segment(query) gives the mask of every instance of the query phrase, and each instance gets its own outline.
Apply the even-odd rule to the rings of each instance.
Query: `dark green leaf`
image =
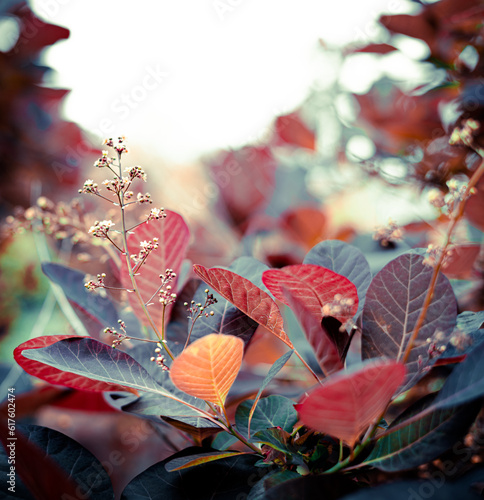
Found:
[[[169,472],[185,469],[192,467],[198,466],[225,458],[230,458],[234,456],[248,454],[247,452],[227,451],[211,451],[213,452],[201,453],[172,459],[165,464],[165,469]]]
[[[166,471],[165,464],[177,458],[209,451],[203,448],[190,447],[163,461],[152,466],[136,477],[125,489],[121,497],[122,500],[233,500],[248,494],[254,482],[263,477],[269,470],[262,468],[256,468],[255,464],[259,458],[253,455],[240,455],[220,460],[184,470],[172,472]]]
[[[250,427],[252,434],[271,427],[279,427],[288,432],[292,432],[294,426],[298,419],[297,412],[294,407],[294,402],[287,398],[277,395],[272,395],[260,400],[253,414]],[[238,431],[242,433],[244,437],[248,437],[248,430],[249,416],[254,400],[246,400],[239,405],[236,412],[235,420]]]
[[[457,440],[463,437],[481,409],[481,403],[472,403],[463,407],[437,410],[392,433],[391,428],[417,415],[430,406],[435,396],[432,395],[416,403],[397,418],[389,429],[391,433],[379,439],[365,463],[370,464],[382,470],[392,472],[410,469],[431,461],[437,458],[455,444]]]
[[[87,450],[74,440],[55,430],[34,425],[17,425],[17,431],[33,445],[59,466],[66,476],[78,485],[76,498],[87,498],[94,500],[108,500],[114,498],[114,494],[109,476],[99,461]],[[16,464],[17,472],[15,493],[9,492],[5,474],[10,469],[9,456],[0,445],[0,470],[2,474],[2,482],[0,489],[4,494],[3,499],[22,499],[26,500],[34,498],[27,490],[20,478],[18,472],[22,462],[29,459],[29,450],[23,449],[22,441],[16,441]],[[43,478],[54,483],[59,479],[54,476],[44,477],[54,472],[44,463],[37,463],[36,465],[32,464],[27,473],[33,481],[39,483],[43,480],[35,478],[37,474],[43,474]],[[69,493],[65,492],[66,499],[70,498]]]
[[[84,284],[87,280],[85,274],[81,272],[56,263],[48,263],[44,262],[42,265],[42,270],[47,277],[54,283],[60,286],[68,300],[72,302],[83,312],[89,316],[91,320],[95,321],[98,326],[97,331],[108,326],[116,326],[117,322],[120,317],[114,305],[109,298],[89,291],[85,288]]]
[[[300,475],[296,472],[288,470],[276,470],[272,471],[263,478],[258,481],[252,488],[246,500],[264,500],[266,491],[271,488],[283,483],[286,481],[300,477]]]

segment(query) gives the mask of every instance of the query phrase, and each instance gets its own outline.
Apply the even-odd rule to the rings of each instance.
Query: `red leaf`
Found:
[[[293,209],[283,214],[281,227],[288,232],[290,236],[298,242],[303,244],[308,250],[324,239],[328,232],[328,225],[327,216],[317,207],[306,206]]]
[[[329,338],[322,326],[321,319],[318,319],[306,305],[304,301],[296,300],[291,289],[282,286],[282,290],[285,301],[289,306],[296,316],[304,331],[308,340],[314,351],[322,371],[327,376],[344,368],[337,348],[333,340]],[[347,335],[344,331],[340,335]]]
[[[348,51],[350,53],[371,53],[384,55],[397,50],[394,46],[384,43],[371,43],[363,47],[353,49]]]
[[[30,9],[26,4],[22,4],[12,12],[19,17],[20,23],[20,30],[19,37],[14,47],[12,48],[11,53],[27,56],[36,55],[43,48],[53,44],[62,39],[67,39],[70,33],[68,29],[58,26],[46,23],[39,19]]]
[[[274,191],[276,163],[269,148],[265,147],[247,146],[238,150],[220,153],[216,159],[210,164],[210,175],[219,188],[221,196],[229,214],[237,225],[242,223],[253,214],[267,204]]]
[[[283,328],[283,319],[277,305],[267,293],[246,279],[229,270],[218,268],[212,268],[208,269],[200,265],[194,265],[194,272],[206,283],[226,299],[255,321],[266,328],[291,348],[294,348]]]
[[[82,390],[95,392],[112,391],[128,391],[137,394],[136,390],[131,388],[90,379],[83,376],[72,374],[25,357],[21,354],[24,350],[44,348],[54,344],[59,341],[72,338],[90,338],[74,335],[53,335],[34,338],[19,345],[14,351],[14,359],[26,372],[54,385],[60,385]]]
[[[169,210],[165,210],[167,217],[163,219],[146,222],[134,229],[128,238],[128,247],[131,255],[140,253],[140,242],[158,238],[158,248],[153,251],[137,273],[136,280],[141,296],[145,303],[151,300],[153,304],[148,309],[155,324],[160,328],[162,324],[163,307],[159,304],[157,296],[153,297],[161,283],[159,275],[165,273],[166,269],[172,269],[178,276],[188,246],[189,238],[189,229],[182,217],[178,214]],[[137,297],[135,293],[130,293],[128,297],[131,305],[138,319],[144,323],[149,324]],[[123,258],[121,272],[121,281],[125,288],[132,289],[132,285],[125,260]],[[165,314],[165,321],[169,320],[169,309]],[[173,292],[177,287],[172,283]]]
[[[484,231],[484,178],[476,185],[477,192],[468,199],[465,206],[465,215],[472,225],[478,228],[482,231]]]
[[[452,247],[451,253],[447,253],[447,259],[442,271],[448,278],[461,279],[470,279],[474,269],[474,264],[480,252],[480,244],[464,244]]]
[[[264,271],[262,281],[277,299],[289,306],[286,298],[281,287],[287,288],[292,294],[294,301],[301,303],[320,323],[323,317],[322,307],[326,304],[332,304],[337,294],[343,299],[351,299],[353,303],[346,312],[331,315],[343,323],[350,319],[356,314],[358,307],[358,297],[355,285],[345,277],[321,266],[310,264],[300,264],[272,270]]]
[[[316,140],[314,132],[308,128],[306,124],[302,120],[298,111],[290,114],[277,117],[275,124],[275,139],[277,144],[289,144],[295,146],[309,149],[314,151],[315,149]]]
[[[352,448],[355,444],[358,438],[367,427],[377,419],[384,410],[395,392],[402,383],[405,375],[405,366],[392,360],[367,361],[364,367],[355,371],[338,374],[326,379],[322,386],[314,390],[302,404],[296,406],[303,423],[316,430],[343,440]]]

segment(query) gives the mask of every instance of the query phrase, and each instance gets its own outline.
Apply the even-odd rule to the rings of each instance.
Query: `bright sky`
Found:
[[[409,8],[406,0],[341,0],[337,3],[326,0],[171,0],[146,0],[135,2],[131,0],[32,0],[33,8],[44,20],[70,28],[71,37],[48,50],[45,62],[57,71],[52,84],[73,90],[65,103],[65,116],[101,137],[126,135],[131,143],[143,146],[171,161],[182,162],[221,147],[241,145],[261,135],[276,114],[292,110],[306,97],[312,84],[332,69],[323,65],[318,46],[318,38],[332,45],[368,41],[379,32],[375,20],[381,11],[400,14]]]

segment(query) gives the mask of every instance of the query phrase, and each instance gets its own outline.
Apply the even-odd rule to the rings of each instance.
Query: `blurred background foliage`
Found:
[[[430,3],[415,1],[413,14],[381,15],[382,36],[369,44],[346,47],[344,51],[320,42],[319,51],[327,69],[324,79],[317,81],[297,110],[276,117],[261,138],[238,148],[214,152],[181,169],[150,167],[159,160],[137,151],[133,142],[133,164],[139,161],[149,174],[150,190],[155,203],[183,214],[193,234],[188,258],[205,266],[226,265],[240,255],[251,255],[273,267],[299,263],[310,248],[324,239],[341,239],[362,248],[375,272],[399,252],[441,241],[449,218],[430,205],[424,195],[436,187],[445,196],[449,179],[466,180],[480,160],[474,150],[464,145],[448,145],[451,133],[471,118],[480,124],[473,132],[475,143],[484,148],[484,26],[484,7],[479,0],[442,0]],[[57,261],[93,275],[106,270],[108,260],[102,249],[85,236],[86,230],[105,208],[92,199],[74,200],[85,177],[101,182],[103,173],[90,169],[100,150],[98,139],[62,117],[61,106],[68,92],[45,84],[50,69],[41,64],[43,50],[70,35],[68,30],[39,20],[26,2],[6,0],[0,4],[0,23],[15,24],[14,38],[4,41],[0,55],[0,215],[4,223],[0,241],[0,345],[4,387],[22,383],[32,391],[19,416],[65,431],[94,452],[101,460],[113,449],[129,449],[123,433],[140,425],[133,416],[115,414],[103,401],[69,393],[70,403],[65,390],[46,392],[44,385],[28,379],[12,365],[12,348],[32,336],[69,331],[65,304],[59,307],[56,294],[39,268],[39,259]],[[482,311],[484,303],[484,258],[482,234],[484,227],[484,184],[481,180],[477,193],[468,202],[465,221],[458,230],[457,261],[445,271],[453,281],[461,309]],[[116,468],[111,476],[118,489],[139,470],[173,453],[163,439],[155,450],[149,439],[139,441],[135,453],[143,459]],[[374,214],[381,212],[398,220],[403,230],[403,239],[386,244],[372,238]],[[349,64],[370,68],[371,82],[363,91],[351,91],[340,82]],[[418,41],[420,55],[410,59],[419,76],[410,78],[387,70],[391,63],[409,59],[404,50],[409,40]],[[81,408],[99,412],[96,433],[84,431],[89,414],[75,413]],[[264,355],[253,356],[254,364],[275,358],[270,352],[275,346],[258,344]]]

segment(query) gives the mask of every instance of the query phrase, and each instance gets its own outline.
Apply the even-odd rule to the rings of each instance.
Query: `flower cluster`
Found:
[[[159,301],[164,307],[176,301],[177,295],[172,292],[172,287],[169,283],[175,280],[177,275],[172,269],[166,269],[164,275],[160,273],[161,284],[159,288],[160,291],[158,293]]]
[[[169,369],[169,368],[165,363],[165,357],[161,354],[162,350],[162,344],[158,342],[157,345],[155,349],[155,356],[151,357],[150,361],[154,362],[164,371],[170,370]]]
[[[36,205],[25,209],[18,207],[14,210],[14,215],[6,217],[6,230],[11,234],[20,234],[25,231],[35,230],[52,236],[58,240],[70,239],[73,245],[88,241],[85,234],[86,228],[84,221],[84,211],[78,199],[74,199],[69,205],[62,202],[55,203],[43,196],[38,198]]]
[[[376,228],[375,232],[373,235],[373,239],[379,242],[382,247],[388,247],[396,241],[402,239],[403,233],[402,229],[391,219],[389,219],[388,225],[382,227]]]
[[[448,144],[455,145],[464,145],[471,146],[474,141],[474,135],[480,128],[480,123],[473,119],[467,119],[464,123],[462,128],[455,128],[452,133]]]
[[[126,177],[122,178],[107,179],[102,182],[102,183],[106,188],[107,190],[112,192],[116,194],[118,194],[126,188],[127,188],[130,183],[130,180]]]
[[[90,227],[88,233],[96,237],[103,238],[104,238],[108,237],[108,233],[109,229],[115,225],[111,220],[105,220],[103,221],[96,221],[94,225]]]
[[[102,155],[99,159],[94,162],[94,167],[99,168],[110,167],[113,163],[114,162],[114,158],[109,158],[108,155],[108,151],[104,150],[103,149],[102,154]]]
[[[143,193],[138,193],[137,196],[137,202],[141,204],[146,203],[151,204],[152,202],[150,193],[141,194]]]
[[[188,318],[195,322],[200,316],[204,315],[206,317],[213,316],[215,312],[211,311],[209,313],[206,309],[213,304],[217,303],[217,299],[215,298],[213,294],[209,293],[209,289],[205,289],[204,292],[206,296],[204,304],[200,303],[196,303],[192,299],[191,303],[185,302],[184,305],[186,307],[189,314]]]
[[[155,237],[151,240],[145,241],[147,240],[139,242],[140,248],[140,252],[137,254],[132,254],[131,257],[135,264],[137,269],[142,265],[147,258],[151,252],[158,248],[158,238]]]
[[[442,254],[443,249],[440,245],[429,244],[426,250],[426,255],[423,261],[423,264],[432,267],[434,267],[440,259]],[[446,267],[448,264],[453,252],[452,248],[446,249],[445,255],[442,261],[442,267]]]
[[[152,209],[151,209],[150,213],[147,218],[147,221],[154,220],[162,219],[166,218],[167,214],[165,213],[164,208],[154,208]]]
[[[90,179],[89,179],[84,182],[83,188],[78,190],[79,193],[95,194],[99,194],[98,185],[97,183]]]
[[[111,147],[117,151],[118,155],[120,155],[124,153],[128,153],[128,149],[126,145],[125,144],[125,140],[126,140],[125,136],[119,136],[118,139],[117,144],[112,138],[106,139],[105,139],[103,144],[109,147]]]
[[[146,174],[143,169],[139,166],[132,166],[134,167],[129,167],[125,169],[126,174],[127,173],[130,180],[135,180],[133,179],[137,178],[141,179],[146,182],[147,178]]]
[[[90,291],[95,290],[99,288],[104,288],[105,286],[105,281],[106,275],[107,274],[103,273],[97,275],[97,279],[95,280],[92,279],[88,281],[84,284],[85,288]]]

